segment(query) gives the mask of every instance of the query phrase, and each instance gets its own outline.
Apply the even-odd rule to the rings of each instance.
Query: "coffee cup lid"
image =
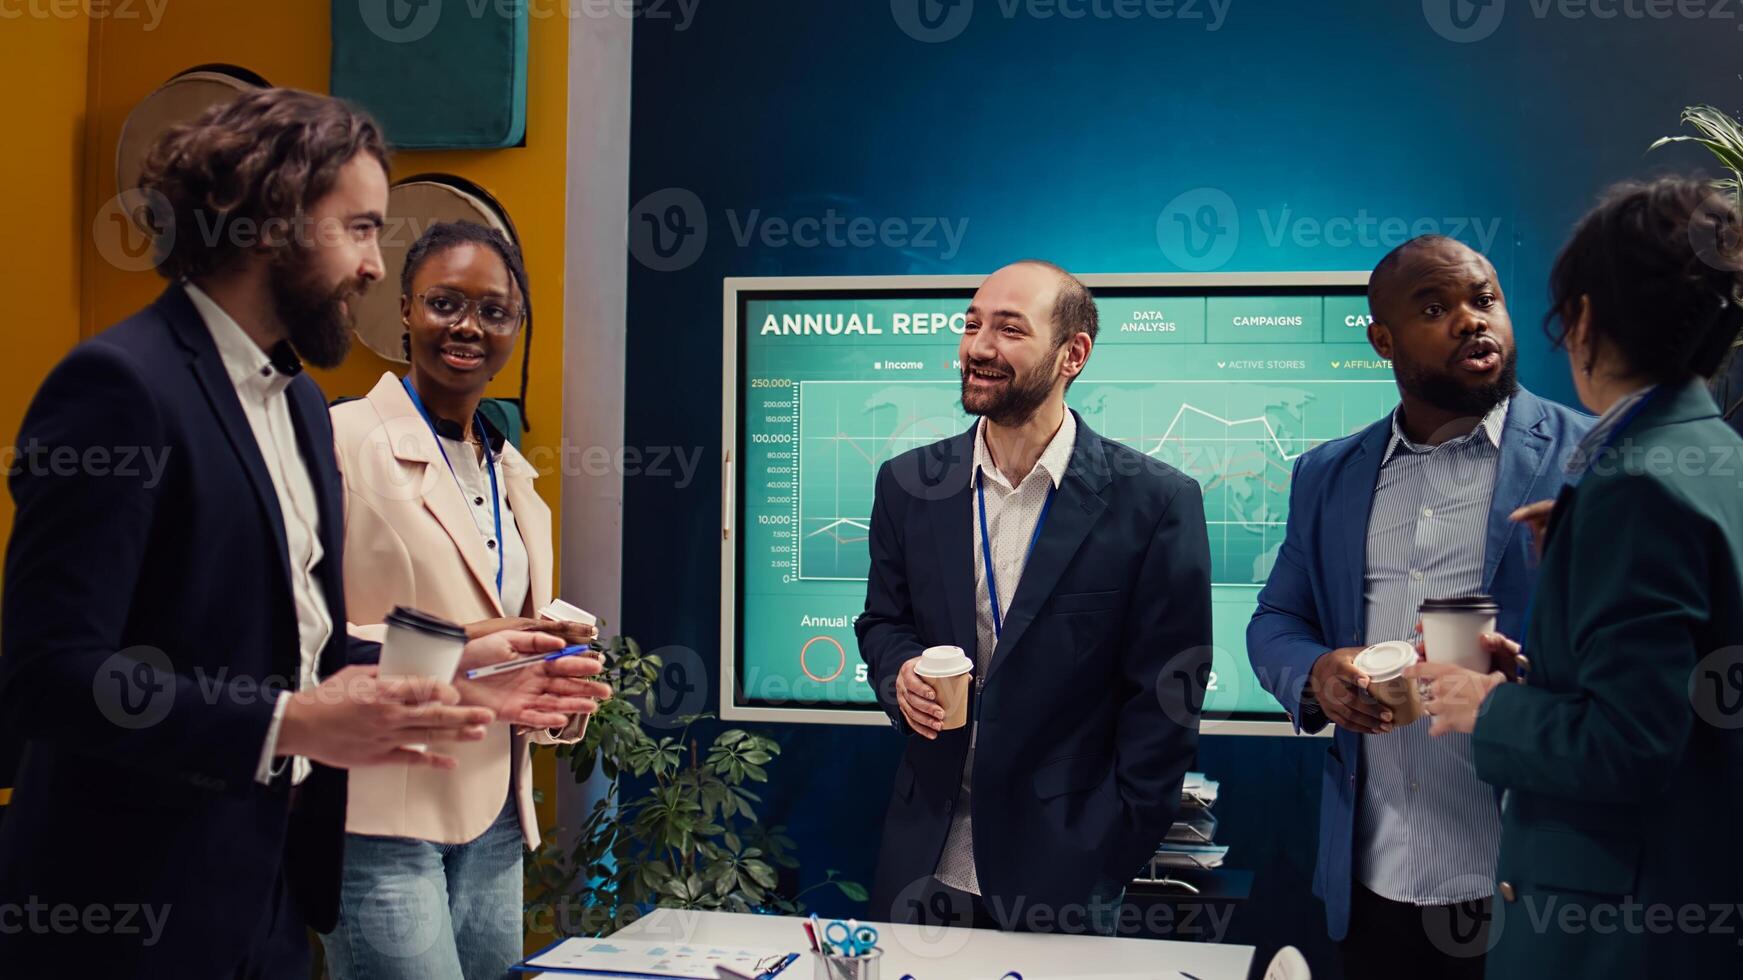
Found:
[[[934,646],[923,651],[915,672],[921,676],[938,677],[949,677],[969,672],[972,668],[972,662],[960,647],[953,646]]]
[[[410,607],[396,606],[385,619],[387,625],[409,629],[432,635],[449,637],[465,641],[466,635],[464,628],[450,621]]]
[[[1423,601],[1419,608],[1420,614],[1437,613],[1480,613],[1491,614],[1499,612],[1499,605],[1493,597],[1480,594],[1459,597],[1441,598],[1431,598]]]
[[[1368,647],[1354,658],[1354,665],[1376,683],[1389,681],[1401,675],[1404,670],[1419,660],[1414,645],[1404,641],[1386,641]]]

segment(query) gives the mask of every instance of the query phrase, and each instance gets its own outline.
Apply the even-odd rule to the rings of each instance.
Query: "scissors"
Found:
[[[827,941],[841,950],[842,955],[853,957],[866,955],[877,946],[879,935],[876,929],[867,925],[862,925],[853,919],[843,921],[839,920],[831,921],[825,928],[824,934]]]

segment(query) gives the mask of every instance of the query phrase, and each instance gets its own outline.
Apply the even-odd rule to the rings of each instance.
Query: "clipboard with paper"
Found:
[[[717,967],[722,966],[758,980],[770,980],[799,958],[799,954],[769,949],[744,948],[714,944],[605,938],[598,939],[570,938],[559,941],[532,955],[514,969],[524,972],[546,972],[604,976],[656,978],[660,980],[715,980]]]

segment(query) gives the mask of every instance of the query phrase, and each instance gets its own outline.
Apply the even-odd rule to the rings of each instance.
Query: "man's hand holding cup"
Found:
[[[1346,647],[1329,651],[1318,658],[1313,665],[1309,682],[1312,693],[1326,717],[1340,727],[1362,734],[1378,734],[1392,731],[1393,712],[1368,694],[1369,677],[1354,665],[1355,657],[1366,648]]]
[[[912,729],[927,739],[935,739],[941,731],[962,727],[967,721],[966,710],[972,663],[960,648],[952,646],[931,647],[905,662],[898,672],[896,690],[898,706]]]

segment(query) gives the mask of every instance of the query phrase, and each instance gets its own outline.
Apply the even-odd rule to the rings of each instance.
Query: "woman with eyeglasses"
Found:
[[[379,640],[392,607],[402,603],[465,625],[473,637],[508,628],[549,631],[576,645],[594,639],[594,628],[533,618],[552,599],[553,545],[550,510],[534,490],[534,469],[479,410],[488,383],[507,363],[532,314],[526,272],[518,248],[497,231],[467,222],[434,224],[409,250],[401,281],[401,313],[410,368],[403,379],[386,373],[366,398],[334,406],[331,415],[345,486],[345,587],[352,632]],[[538,845],[528,744],[577,740],[582,715],[546,714],[550,728],[523,730],[499,723],[484,741],[455,745],[456,768],[448,771],[399,765],[354,770],[350,779],[339,924],[323,940],[330,973],[338,980],[476,980],[502,977],[522,952],[522,852]],[[595,681],[585,681],[590,708],[611,689]]]

